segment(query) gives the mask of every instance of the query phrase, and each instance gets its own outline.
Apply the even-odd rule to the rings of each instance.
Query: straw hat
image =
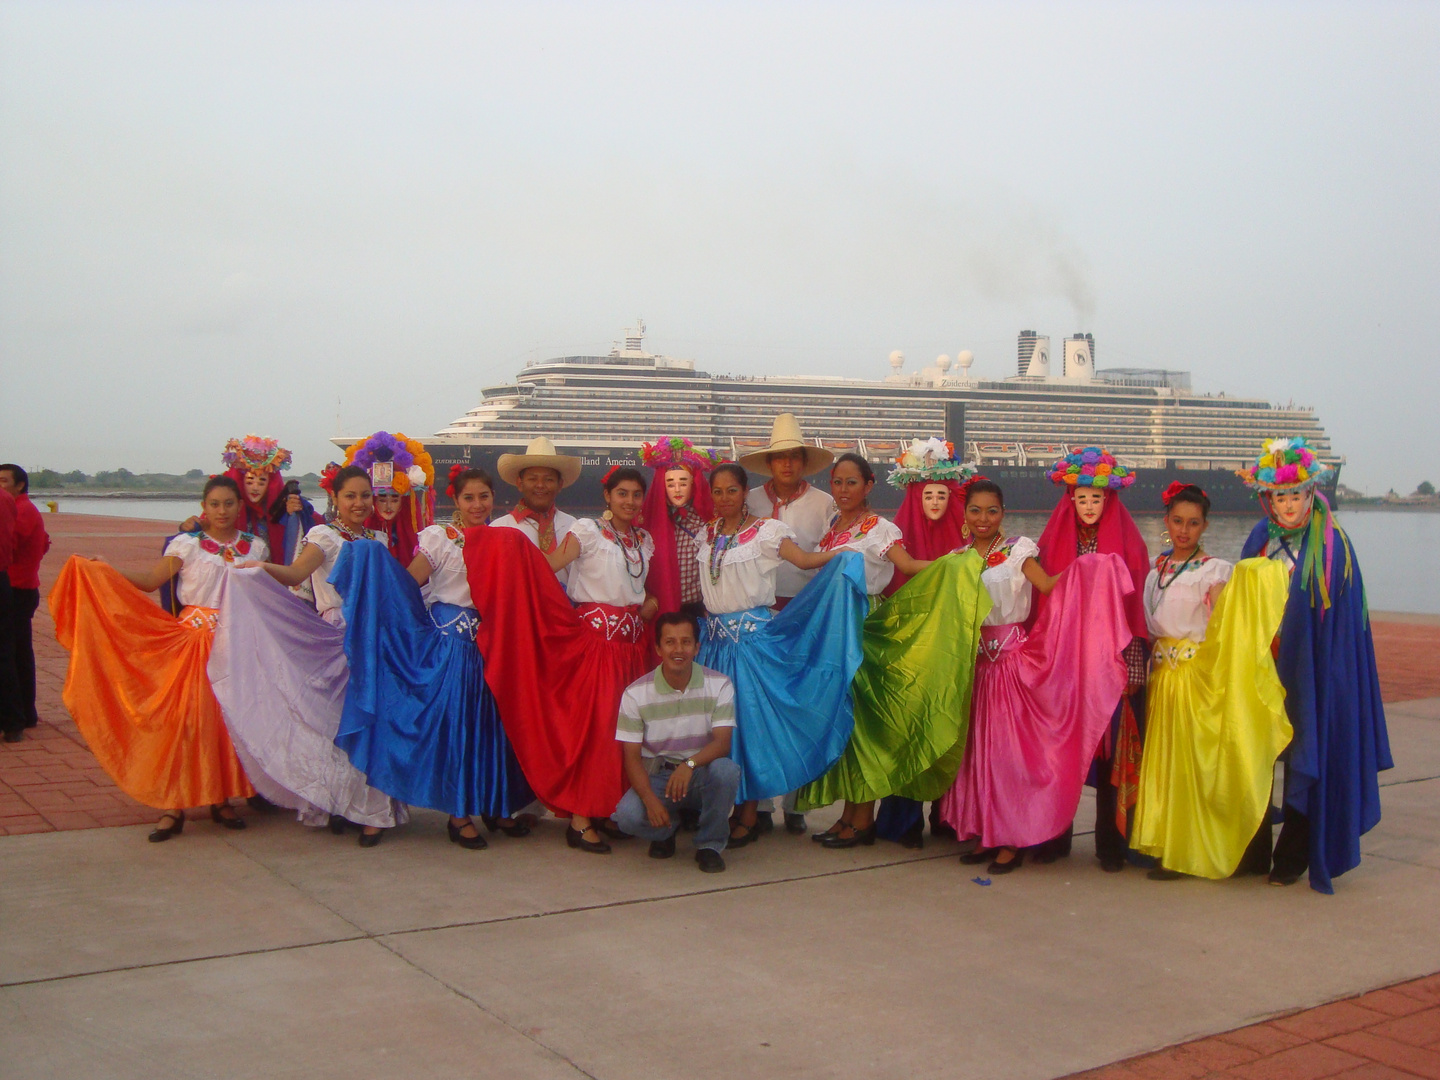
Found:
[[[773,453],[802,449],[805,453],[803,475],[811,475],[828,467],[834,461],[834,455],[829,451],[805,442],[797,419],[792,413],[781,413],[774,421],[769,445],[763,449],[743,456],[739,460],[739,464],[749,472],[769,477],[772,473],[766,461],[766,456]]]
[[[529,467],[547,467],[556,471],[561,479],[562,486],[572,485],[580,476],[582,464],[580,457],[557,454],[555,446],[550,439],[542,436],[532,440],[522,455],[502,454],[497,461],[497,470],[502,480],[518,487],[520,472]]]

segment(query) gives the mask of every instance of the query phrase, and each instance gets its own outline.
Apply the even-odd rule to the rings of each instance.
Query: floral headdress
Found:
[[[1118,463],[1115,457],[1096,445],[1077,449],[1056,461],[1047,474],[1052,483],[1078,488],[1085,487],[1106,490],[1124,489],[1134,483],[1136,478],[1134,471]]]
[[[684,467],[697,476],[707,475],[721,460],[718,452],[697,447],[688,438],[673,437],[657,439],[655,443],[643,443],[641,451],[641,463],[660,472],[673,468]]]
[[[1319,484],[1332,469],[1319,459],[1303,437],[1273,439],[1267,442],[1254,463],[1244,469],[1236,470],[1236,475],[1251,489],[1261,492],[1288,489],[1308,490]]]
[[[390,491],[403,496],[415,491],[422,492],[434,486],[433,460],[420,442],[408,438],[402,433],[390,433],[381,431],[353,445],[347,451],[344,464],[362,467],[371,475],[372,487],[377,491]],[[391,479],[387,485],[376,481],[377,465],[390,464]]]
[[[902,454],[887,479],[890,484],[898,488],[904,488],[916,483],[932,483],[946,481],[955,481],[963,484],[975,475],[976,469],[973,465],[955,460],[953,444],[932,436],[929,440],[915,439]]]
[[[333,497],[334,493],[334,479],[342,467],[339,463],[331,461],[325,466],[320,475],[319,483],[321,488]]]
[[[233,438],[228,441],[222,453],[222,461],[226,468],[265,474],[288,469],[292,458],[290,451],[280,447],[276,440],[262,437],[254,434],[247,434],[243,439]]]

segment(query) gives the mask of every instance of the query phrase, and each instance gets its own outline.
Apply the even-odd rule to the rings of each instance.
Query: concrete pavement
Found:
[[[553,820],[522,841],[496,836],[486,852],[466,852],[446,841],[442,816],[424,813],[373,850],[270,814],[237,834],[198,820],[173,842],[147,845],[144,826],[17,836],[0,840],[0,1011],[0,1077],[550,1077],[1056,1077],[1440,970],[1440,698],[1391,706],[1391,734],[1400,768],[1385,776],[1385,821],[1365,840],[1366,860],[1327,897],[1256,881],[1153,883],[1137,871],[1103,875],[1084,836],[1071,859],[978,884],[945,842],[911,853],[889,844],[837,853],[782,833],[731,855],[725,875],[700,875],[682,844],[672,862],[649,861],[639,841],[607,858],[568,851]]]

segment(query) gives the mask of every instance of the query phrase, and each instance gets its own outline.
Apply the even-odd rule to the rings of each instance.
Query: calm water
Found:
[[[1376,610],[1440,614],[1440,569],[1424,553],[1440,548],[1440,514],[1374,511],[1344,511],[1338,516],[1354,542],[1362,565],[1370,606]],[[93,514],[178,522],[198,510],[198,499],[63,498],[59,500],[61,512]],[[1254,521],[1244,517],[1218,516],[1212,521],[1205,538],[1206,551],[1223,558],[1236,560]],[[1007,532],[1038,537],[1049,515],[1041,514],[1012,514],[1007,521]],[[1154,556],[1161,550],[1162,520],[1161,515],[1137,515],[1137,522]]]

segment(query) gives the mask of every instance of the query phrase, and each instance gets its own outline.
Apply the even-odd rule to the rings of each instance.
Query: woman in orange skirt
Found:
[[[120,788],[139,802],[165,810],[148,840],[159,843],[181,833],[186,820],[183,808],[209,804],[212,820],[229,829],[245,828],[228,800],[254,794],[234,750],[206,672],[225,576],[236,562],[267,558],[266,541],[236,528],[241,506],[239,487],[228,476],[210,478],[203,490],[204,530],[175,536],[154,568],[142,573],[121,572],[102,561],[72,556],[64,566],[48,600],[59,641],[72,655],[62,695],[65,704],[100,764]],[[185,605],[177,621],[145,596],[179,573],[178,599]]]

